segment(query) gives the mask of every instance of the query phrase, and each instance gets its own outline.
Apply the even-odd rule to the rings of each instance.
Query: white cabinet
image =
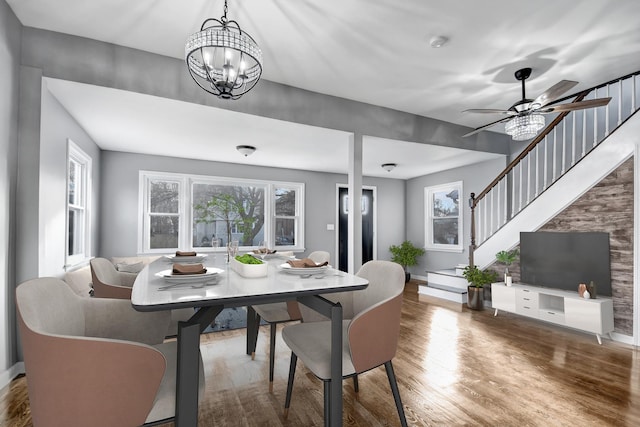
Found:
[[[508,287],[501,282],[492,284],[492,305],[495,310],[494,316],[501,310],[596,334],[599,343],[601,343],[601,335],[610,333],[614,330],[613,317],[613,304],[611,298],[584,299],[579,296],[577,292],[573,292],[529,286],[520,284],[515,284]]]

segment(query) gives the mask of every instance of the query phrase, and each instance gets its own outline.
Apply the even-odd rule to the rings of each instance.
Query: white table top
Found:
[[[208,256],[203,263],[208,268],[219,268],[224,271],[219,273],[215,284],[209,284],[202,287],[194,283],[182,283],[166,290],[158,289],[172,284],[156,273],[172,268],[173,263],[164,257],[157,260],[145,267],[136,278],[132,292],[131,300],[134,308],[140,311],[151,311],[171,309],[183,307],[197,307],[217,305],[223,305],[227,307],[241,306],[289,300],[304,295],[315,295],[364,289],[369,284],[366,279],[330,268],[326,272],[326,276],[314,275],[307,278],[281,271],[278,266],[286,262],[286,259],[275,258],[268,261],[268,275],[260,278],[243,278],[225,263],[226,255],[217,254]]]

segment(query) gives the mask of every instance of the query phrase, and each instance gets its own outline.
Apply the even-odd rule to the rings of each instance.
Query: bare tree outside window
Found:
[[[232,240],[239,240],[241,246],[253,246],[258,235],[263,234],[265,189],[258,187],[203,184],[193,184],[193,210],[194,226],[193,233],[194,247],[207,246],[211,239],[218,239],[221,244],[225,245]]]

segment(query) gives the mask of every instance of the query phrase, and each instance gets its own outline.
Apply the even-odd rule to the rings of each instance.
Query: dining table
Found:
[[[197,426],[198,417],[198,396],[200,335],[224,308],[237,307],[295,300],[331,319],[331,383],[329,393],[329,408],[325,408],[325,425],[342,426],[342,325],[343,315],[341,305],[322,296],[326,294],[362,290],[368,286],[368,281],[356,275],[336,270],[329,266],[307,272],[290,268],[285,258],[274,257],[263,261],[267,264],[266,272],[259,277],[245,277],[253,275],[237,268],[237,264],[221,253],[208,253],[190,257],[164,256],[146,266],[138,275],[133,286],[131,300],[133,307],[139,311],[171,310],[181,308],[194,308],[194,314],[188,321],[178,322],[175,423],[177,427]],[[201,262],[206,272],[197,274],[177,275],[172,274],[174,264],[190,266]],[[248,334],[257,333],[257,324],[248,323]]]

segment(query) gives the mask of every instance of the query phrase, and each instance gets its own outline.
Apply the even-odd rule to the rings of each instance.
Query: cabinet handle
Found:
[[[557,314],[553,312],[548,312],[548,314],[553,315]]]
[[[523,298],[523,300],[527,301],[531,301],[530,300],[529,298]]]
[[[522,308],[529,309],[531,308],[527,306],[523,306],[524,307]]]

